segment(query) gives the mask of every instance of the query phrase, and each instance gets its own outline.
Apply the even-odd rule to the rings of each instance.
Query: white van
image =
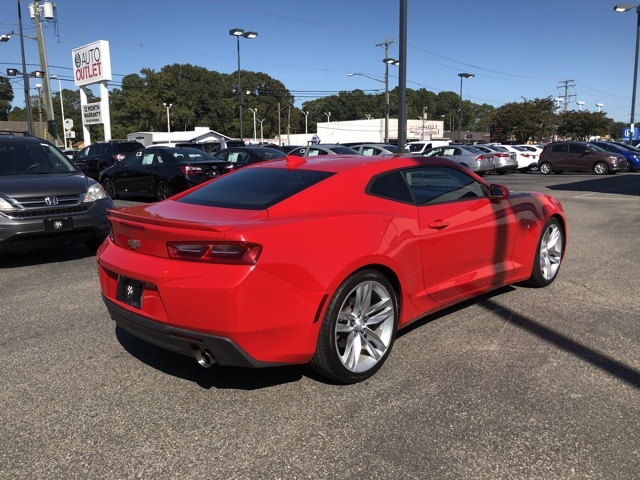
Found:
[[[451,140],[426,140],[422,141],[413,141],[406,144],[404,150],[406,152],[414,154],[422,154],[427,150],[431,148],[449,145],[451,142]]]

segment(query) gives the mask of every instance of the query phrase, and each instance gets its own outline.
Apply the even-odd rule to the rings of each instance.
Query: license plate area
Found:
[[[126,277],[122,275],[118,275],[118,284],[116,294],[116,299],[135,308],[140,309],[142,300],[143,288],[143,282]]]
[[[69,231],[73,230],[73,220],[70,216],[65,218],[44,219],[44,232],[62,232]]]

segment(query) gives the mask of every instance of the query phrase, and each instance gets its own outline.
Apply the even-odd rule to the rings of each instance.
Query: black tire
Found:
[[[609,173],[609,167],[606,162],[597,162],[594,166],[593,170],[595,174],[600,175],[605,175]]]
[[[562,255],[564,248],[564,231],[559,221],[555,218],[550,218],[542,229],[535,254],[531,276],[527,282],[530,285],[536,287],[545,287],[551,284],[556,278],[560,268],[562,260]]]
[[[113,180],[111,178],[107,177],[107,178],[103,179],[102,184],[103,187],[107,193],[112,199],[116,199],[117,198],[117,194]]]
[[[353,274],[344,281],[332,296],[321,325],[315,353],[310,363],[311,367],[323,376],[341,383],[356,383],[368,379],[378,371],[387,359],[395,339],[399,312],[397,298],[394,288],[386,277],[377,270],[367,269]]]
[[[159,181],[156,186],[155,191],[155,196],[158,201],[160,201],[164,200],[172,195],[171,189],[167,183],[163,181]]]
[[[550,162],[544,162],[540,165],[539,169],[542,174],[549,174],[553,173],[553,168]]]

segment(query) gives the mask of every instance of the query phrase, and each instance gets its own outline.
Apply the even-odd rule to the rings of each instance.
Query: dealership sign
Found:
[[[76,86],[82,86],[101,82],[113,79],[112,78],[110,60],[109,45],[107,41],[100,40],[76,49],[72,50],[74,77]]]
[[[101,102],[96,102],[98,103],[93,103],[82,105],[82,110],[83,124],[87,125],[94,124],[98,124],[102,123]]]

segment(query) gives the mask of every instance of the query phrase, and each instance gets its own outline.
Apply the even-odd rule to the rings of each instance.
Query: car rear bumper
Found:
[[[196,351],[200,349],[209,351],[214,358],[216,363],[223,366],[233,366],[259,368],[283,365],[283,363],[269,362],[263,362],[256,360],[249,355],[231,339],[219,336],[174,327],[151,320],[127,310],[102,295],[103,300],[112,319],[123,329],[142,340],[167,350],[191,357],[195,357]]]
[[[196,350],[205,346],[222,365],[259,366],[307,363],[314,354],[319,327],[318,314],[324,292],[305,290],[277,277],[256,266],[210,264],[177,260],[139,253],[116,245],[108,238],[97,252],[98,269],[103,297],[112,318],[132,334],[161,347],[193,357]],[[142,289],[138,304],[127,304],[118,294],[121,280],[141,281]]]

